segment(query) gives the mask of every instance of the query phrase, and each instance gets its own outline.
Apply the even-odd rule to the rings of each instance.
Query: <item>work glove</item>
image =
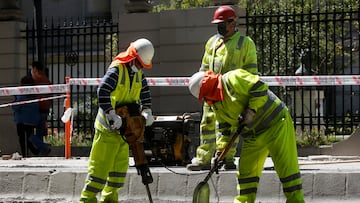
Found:
[[[148,108],[144,109],[143,109],[141,113],[143,117],[144,117],[146,122],[145,123],[146,126],[151,126],[153,124],[154,120],[153,116],[152,115],[152,110]]]
[[[256,113],[255,112],[254,110],[248,108],[244,110],[241,115],[242,117],[242,124],[249,124],[253,121],[253,117],[254,118]]]
[[[67,123],[70,119],[72,115],[73,111],[73,109],[72,108],[68,108],[64,113],[62,117],[61,118],[61,119],[63,123]]]
[[[216,170],[215,171],[217,175],[218,173],[218,169],[219,169],[223,166],[224,162],[222,158],[222,160],[220,160],[220,156],[222,152],[223,151],[216,151],[215,155],[214,164],[216,166]]]
[[[114,110],[110,110],[106,115],[107,120],[109,121],[110,127],[111,130],[115,130],[120,129],[120,128],[122,125],[122,118],[114,112],[116,111]]]
[[[147,164],[141,164],[143,165],[136,166],[137,171],[138,175],[141,175],[142,179],[142,183],[145,185],[147,185],[153,182],[153,178],[151,174],[150,170]]]

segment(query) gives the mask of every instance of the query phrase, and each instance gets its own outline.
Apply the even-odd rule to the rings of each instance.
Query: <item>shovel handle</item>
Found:
[[[233,134],[230,141],[228,143],[225,148],[219,156],[218,156],[216,161],[214,162],[217,163],[223,160],[230,149],[239,135],[242,130],[245,126],[245,124],[241,124],[237,130]],[[207,182],[210,178],[212,174],[216,171],[217,171],[219,166],[216,163],[211,169],[206,177],[205,176],[204,182]]]
[[[245,126],[245,124],[241,124],[239,128],[234,133],[231,138],[231,139],[228,143],[225,148],[219,156],[218,156],[216,161],[218,162],[223,160],[225,157],[225,156],[231,148],[237,138],[242,130]]]
[[[193,196],[193,202],[191,203],[208,203],[209,201],[210,190],[207,182],[210,178],[213,173],[218,170],[219,166],[216,163],[211,169],[205,179],[196,186]],[[237,130],[232,136],[230,141],[228,143],[225,148],[222,152],[217,158],[217,162],[223,160],[225,156],[232,146],[242,130],[244,128],[245,124],[241,123],[239,128]]]

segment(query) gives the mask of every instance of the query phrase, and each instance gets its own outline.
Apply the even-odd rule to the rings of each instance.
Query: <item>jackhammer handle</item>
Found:
[[[142,179],[142,183],[145,185],[149,184],[153,182],[153,178],[149,168],[147,164],[143,164],[145,165],[136,166],[136,167],[138,171],[138,175],[141,175]]]
[[[154,203],[153,202],[151,194],[150,189],[148,184],[145,184],[146,189],[148,197],[150,203]]]

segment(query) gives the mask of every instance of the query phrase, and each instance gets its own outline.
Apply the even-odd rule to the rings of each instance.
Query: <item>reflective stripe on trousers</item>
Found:
[[[208,105],[204,104],[203,111],[203,116],[200,125],[200,144],[197,148],[196,153],[196,157],[199,163],[202,164],[209,164],[214,153],[216,148],[216,144],[215,125],[215,115]]]
[[[197,152],[196,157],[199,163],[204,164],[209,164],[217,148],[219,148],[218,140],[222,139],[223,140],[230,140],[232,135],[230,129],[232,125],[226,124],[218,124],[218,130],[223,133],[216,135],[215,133],[216,123],[215,114],[208,105],[204,105],[203,110],[203,116],[200,125],[200,144],[197,148]],[[234,161],[234,157],[236,153],[236,149],[239,139],[237,139],[234,144],[225,157],[225,161],[232,162]]]
[[[129,149],[128,145],[117,132],[107,131],[100,131],[96,130],[89,159],[88,176],[81,194],[80,202],[96,202],[96,195],[101,191],[101,197],[100,201],[107,202],[118,202],[118,191],[124,184],[126,180],[126,174],[128,169]]]
[[[274,163],[275,169],[282,183],[284,193],[288,202],[295,203],[303,203],[304,199],[301,186],[302,182],[299,169],[295,136],[295,132],[290,114],[286,111],[283,118],[278,122],[261,134],[248,137],[243,140],[241,159],[239,164],[238,185],[239,195],[235,197],[234,202],[245,202],[250,203],[255,202],[257,188],[263,169],[263,165],[269,153]]]

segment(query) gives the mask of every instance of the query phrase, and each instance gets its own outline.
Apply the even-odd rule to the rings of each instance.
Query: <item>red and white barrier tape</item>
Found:
[[[353,85],[360,85],[360,75],[321,75],[319,76],[261,76],[261,79],[265,81],[269,86],[330,86]],[[147,79],[149,86],[188,86],[190,77],[149,77]],[[99,85],[101,78],[70,78],[70,85]]]
[[[190,77],[148,77],[147,80],[149,86],[188,86]],[[71,78],[70,81],[70,85],[85,85],[83,86],[90,85],[99,85],[101,81],[102,78]]]
[[[70,78],[70,85],[74,85],[87,86],[95,86],[99,85],[102,79],[103,78]]]
[[[26,104],[42,101],[55,99],[59,98],[63,98],[67,96],[65,95],[59,95],[61,96],[56,96],[43,98],[31,100],[22,101],[10,103],[5,104],[1,104],[0,107],[0,108],[13,106],[18,105]]]
[[[321,75],[319,76],[261,76],[261,79],[265,81],[269,86],[333,86],[356,85],[360,85],[360,75]],[[0,88],[0,96],[20,95],[27,94],[36,94],[59,93],[65,93],[68,86],[65,84],[59,84],[57,85],[48,85],[30,86],[10,87]],[[165,87],[170,86],[175,87],[188,86],[190,77],[149,77],[147,79],[149,86],[163,86]],[[69,84],[69,85],[92,86],[96,86],[100,84],[102,78],[71,78]]]
[[[360,85],[360,75],[324,75],[320,76],[266,76],[260,77],[270,86],[332,86],[353,85]]]
[[[58,84],[56,85],[44,85],[32,86],[28,86],[10,87],[0,88],[0,96],[23,95],[30,94],[39,94],[58,93],[65,93],[66,91],[67,85],[65,84]]]

